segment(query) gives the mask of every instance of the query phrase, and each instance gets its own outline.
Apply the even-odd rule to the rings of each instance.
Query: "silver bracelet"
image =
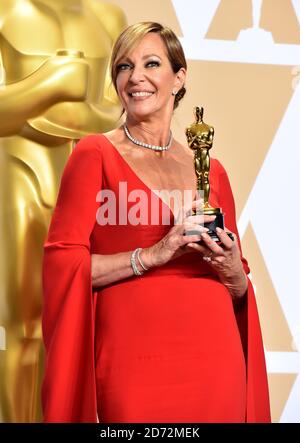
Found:
[[[139,263],[144,270],[147,271],[149,268],[146,267],[143,263],[140,257],[140,253],[142,250],[142,248],[138,248],[137,253],[137,258]]]
[[[136,262],[136,258],[139,248],[138,248],[134,250],[131,255],[130,261],[132,269],[135,275],[141,276],[145,272],[139,270],[137,267]]]

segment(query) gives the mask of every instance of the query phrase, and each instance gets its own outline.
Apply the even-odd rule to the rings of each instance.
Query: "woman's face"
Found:
[[[159,35],[155,33],[148,33],[141,41],[127,56],[120,60],[117,66],[117,90],[119,97],[128,117],[138,121],[145,119],[150,116],[156,115],[161,118],[167,113],[172,113],[174,101],[173,90],[177,91],[183,86],[185,78],[185,71],[182,67],[178,73],[174,73],[168,58],[165,44]]]

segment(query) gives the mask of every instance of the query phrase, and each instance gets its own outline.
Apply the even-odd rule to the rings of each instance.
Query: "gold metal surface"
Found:
[[[208,215],[213,215],[220,212],[219,208],[213,208],[208,202],[210,190],[209,176],[210,166],[210,161],[209,150],[212,148],[214,135],[214,128],[203,121],[203,107],[194,107],[195,122],[186,128],[186,134],[188,145],[194,152],[194,163],[197,182],[197,194],[200,190],[203,195],[203,212]]]
[[[6,349],[0,350],[0,420],[7,422],[32,422],[41,421],[40,392],[43,370],[43,347],[41,337],[41,265],[43,246],[53,208],[55,204],[62,172],[75,141],[88,133],[103,132],[114,128],[120,114],[119,104],[109,80],[107,66],[113,42],[126,25],[123,13],[118,7],[96,0],[0,0],[0,83],[0,118],[1,199],[0,216],[0,326],[6,329]]]

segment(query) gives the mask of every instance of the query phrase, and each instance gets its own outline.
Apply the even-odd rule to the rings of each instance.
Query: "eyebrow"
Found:
[[[154,53],[149,53],[151,54],[147,54],[141,58],[144,59],[154,56],[160,59],[161,59],[158,55]]]
[[[151,53],[149,54],[147,54],[142,57],[143,60],[154,56],[161,60],[161,59],[157,54]],[[127,56],[125,57],[124,57],[123,61],[127,61],[132,62],[132,60]]]

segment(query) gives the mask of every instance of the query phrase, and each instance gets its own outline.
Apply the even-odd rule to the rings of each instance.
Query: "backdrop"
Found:
[[[297,225],[300,214],[298,206],[300,153],[299,130],[300,102],[300,33],[300,0],[196,0],[113,0],[125,11],[129,24],[142,20],[155,20],[169,26],[180,36],[188,62],[187,94],[176,112],[173,129],[176,137],[185,143],[184,129],[193,119],[192,108],[196,105],[203,105],[205,110],[205,121],[215,127],[215,138],[212,156],[217,158],[223,163],[229,174],[236,201],[237,214],[244,253],[249,262],[256,291],[266,353],[273,421],[290,422],[300,422],[300,302],[298,282],[300,244]]]
[[[185,144],[184,130],[193,120],[192,108],[197,104],[205,108],[205,121],[215,127],[215,139],[212,155],[222,162],[229,174],[236,201],[237,216],[244,254],[249,261],[256,292],[266,353],[273,421],[290,422],[300,422],[300,300],[297,282],[299,241],[297,221],[300,215],[298,204],[298,179],[300,160],[299,126],[300,104],[300,0],[106,0],[121,7],[125,12],[129,24],[143,20],[155,20],[169,26],[179,35],[185,51],[188,63],[187,94],[175,113],[173,131],[176,137]],[[0,325],[0,351],[4,353],[6,345],[4,328]],[[3,192],[1,181],[5,171],[0,171],[0,200]],[[6,81],[0,69],[0,85]]]

